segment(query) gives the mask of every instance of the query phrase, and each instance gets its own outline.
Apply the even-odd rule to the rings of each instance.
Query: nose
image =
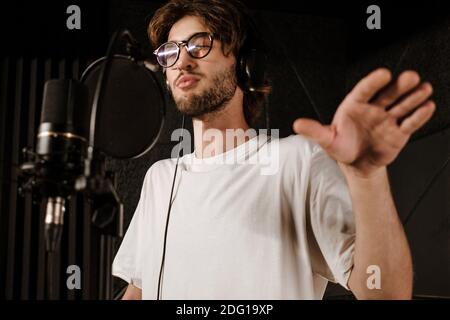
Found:
[[[193,58],[188,54],[186,46],[182,46],[179,57],[178,61],[176,62],[174,66],[178,69],[183,70],[192,70],[196,68],[197,66],[196,59]]]

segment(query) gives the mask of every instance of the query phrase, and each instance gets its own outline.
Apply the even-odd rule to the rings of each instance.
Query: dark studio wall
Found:
[[[0,299],[44,299],[46,282],[43,222],[45,206],[35,201],[31,194],[20,195],[19,188],[21,184],[18,167],[24,160],[22,149],[35,147],[37,129],[39,125],[44,83],[50,79],[79,79],[83,71],[89,63],[103,54],[107,42],[106,3],[101,1],[95,4],[84,2],[85,13],[83,21],[85,29],[78,32],[69,32],[65,26],[68,2],[40,2],[18,1],[4,4],[0,13],[3,44],[0,56],[0,161],[1,165],[0,178]],[[96,290],[98,282],[93,280],[98,271],[94,266],[98,263],[97,247],[91,248],[90,239],[95,236],[91,232],[89,211],[88,205],[80,195],[72,198],[68,204],[60,254],[55,256],[60,272],[55,276],[54,285],[61,288],[56,295],[64,299],[74,299],[98,297]],[[85,271],[82,281],[83,290],[65,290],[66,269],[68,265],[78,265]]]
[[[386,66],[396,74],[405,69],[415,69],[435,86],[434,96],[438,109],[430,122],[416,134],[400,156],[389,168],[393,193],[410,242],[415,266],[415,296],[450,296],[450,166],[442,170],[411,215],[415,203],[450,154],[450,16],[445,14],[443,2],[428,2],[426,7],[410,6],[406,3],[396,5],[379,2],[382,12],[382,30],[368,30],[365,26],[367,4],[312,3],[292,4],[286,2],[268,5],[253,1],[246,1],[253,12],[261,32],[270,48],[268,70],[272,80],[273,91],[269,99],[270,126],[279,129],[282,137],[292,134],[291,124],[297,117],[311,117],[329,124],[340,101],[360,78],[376,67]],[[94,2],[78,2],[86,19],[81,31],[72,32],[65,30],[65,9],[71,2],[30,4],[22,2],[3,11],[2,30],[5,42],[14,44],[2,52],[0,99],[0,158],[1,164],[0,215],[0,298],[43,298],[43,280],[38,274],[42,269],[42,254],[39,250],[42,233],[38,230],[43,208],[33,204],[29,195],[22,199],[17,193],[17,171],[13,166],[21,161],[21,148],[33,145],[39,116],[44,80],[54,77],[77,78],[90,62],[104,54],[109,37],[119,26],[129,28],[147,53],[152,51],[147,41],[146,26],[154,11],[163,1],[123,0]],[[137,204],[145,172],[157,160],[169,157],[174,143],[170,138],[173,130],[181,126],[181,118],[172,102],[167,98],[166,120],[161,137],[153,149],[137,160],[108,160],[108,168],[116,173],[118,192],[124,203],[126,228]],[[83,237],[90,232],[89,217],[81,216],[84,199],[72,199],[68,216],[74,227],[66,227],[66,236],[63,240],[64,249],[77,248],[71,257],[62,254],[60,265],[76,263],[88,268],[89,262]],[[330,285],[326,294],[327,298],[351,297],[350,293],[335,285]],[[60,297],[69,299],[92,298],[96,295],[65,292],[62,288]],[[84,279],[83,286],[93,285],[95,273],[90,273],[91,278]],[[115,279],[116,290],[124,284]],[[260,119],[257,126],[264,127],[264,120]]]

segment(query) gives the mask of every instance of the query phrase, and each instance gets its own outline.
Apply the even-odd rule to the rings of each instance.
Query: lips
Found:
[[[188,75],[183,75],[185,76],[181,76],[176,82],[176,86],[181,89],[187,89],[194,86],[200,79],[194,76]]]

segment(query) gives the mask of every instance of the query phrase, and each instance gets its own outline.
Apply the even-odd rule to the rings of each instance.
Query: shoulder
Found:
[[[331,158],[322,148],[322,147],[313,141],[308,139],[301,135],[292,135],[287,137],[280,140],[280,151],[285,150],[284,152],[290,157],[302,160],[309,160],[312,166],[318,167],[318,171],[322,168],[331,166],[332,167],[336,166],[336,161]]]
[[[279,163],[281,168],[288,172],[300,173],[304,176],[330,174],[339,174],[339,170],[335,161],[323,150],[321,146],[301,135],[290,135],[290,136],[273,141],[278,145]]]
[[[293,134],[284,138],[278,139],[279,150],[280,152],[280,156],[292,157],[297,158],[305,159],[309,159],[316,153],[322,150],[320,146],[316,143],[308,139],[301,135]]]
[[[165,159],[159,160],[152,164],[150,168],[148,169],[147,174],[148,175],[163,171],[167,171],[171,170],[175,167],[176,163],[176,158],[167,158],[169,159]]]
[[[176,163],[176,159],[170,158],[166,159],[159,160],[152,164],[146,172],[144,180],[144,184],[147,185],[163,180],[164,181],[169,177],[173,175],[174,170]]]

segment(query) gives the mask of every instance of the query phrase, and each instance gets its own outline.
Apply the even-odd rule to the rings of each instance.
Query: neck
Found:
[[[207,114],[193,119],[194,142],[195,150],[195,156],[198,158],[205,158],[217,155],[230,150],[251,139],[246,132],[249,128],[244,116],[243,109],[243,94],[241,90],[237,89],[233,97],[230,101],[221,111],[211,114]]]

